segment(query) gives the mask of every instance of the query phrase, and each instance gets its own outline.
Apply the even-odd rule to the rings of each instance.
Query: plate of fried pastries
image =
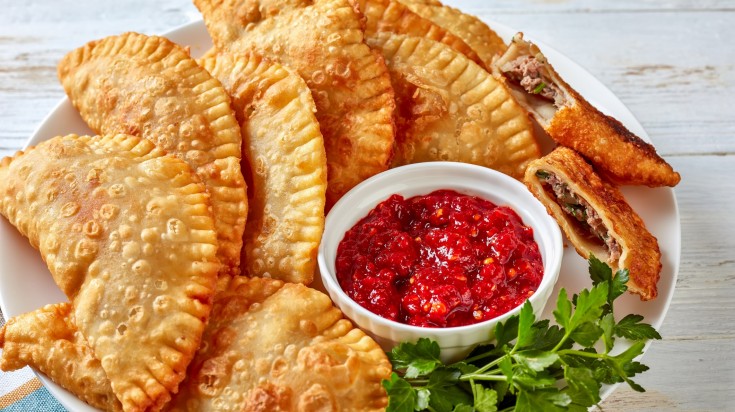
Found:
[[[392,369],[382,347],[343,316],[320,289],[315,254],[324,228],[325,211],[362,180],[394,166],[434,160],[462,161],[493,168],[523,181],[562,227],[567,239],[555,297],[561,287],[573,292],[589,286],[585,256],[593,253],[614,267],[630,269],[629,291],[614,307],[619,314],[638,313],[657,329],[662,323],[674,292],[680,257],[680,221],[673,189],[681,177],[656,153],[640,123],[605,85],[555,49],[498,23],[480,20],[433,0],[336,0],[261,2],[193,0],[204,18],[158,36],[127,33],[96,40],[68,53],[59,63],[58,76],[68,96],[42,121],[22,152],[0,162],[0,304],[8,322],[0,332],[3,371],[32,365],[49,391],[70,411],[299,410],[383,410],[388,401],[380,382]],[[551,318],[552,304],[542,316]]]

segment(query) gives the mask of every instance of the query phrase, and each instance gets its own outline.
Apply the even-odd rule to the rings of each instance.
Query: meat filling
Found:
[[[609,261],[613,262],[619,259],[621,252],[620,246],[616,241],[609,233],[597,212],[583,199],[573,192],[568,185],[561,181],[555,174],[544,171],[538,171],[536,174],[542,182],[550,187],[557,199],[563,210],[578,221],[582,227],[588,230],[592,236],[602,241],[609,253]]]
[[[539,96],[553,102],[558,107],[562,106],[563,95],[548,77],[543,74],[543,63],[535,57],[526,55],[517,58],[503,67],[504,74],[509,78],[519,84],[527,93]]]

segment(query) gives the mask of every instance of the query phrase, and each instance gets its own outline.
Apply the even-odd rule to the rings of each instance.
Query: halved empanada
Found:
[[[53,138],[0,163],[0,211],[41,253],[55,281],[73,304],[75,323],[99,360],[125,410],[156,410],[168,401],[177,388],[199,344],[210,310],[219,264],[216,259],[217,241],[206,190],[186,163],[165,153],[148,140],[126,135],[95,137],[70,135]]]
[[[366,18],[365,36],[369,38],[378,32],[388,32],[424,38],[446,44],[482,66],[483,62],[471,47],[460,38],[427,19],[420,16],[413,12],[404,4],[396,0],[350,0],[357,6]]]
[[[96,358],[83,337],[71,320],[72,305],[68,302],[48,305],[35,311],[12,318],[0,329],[0,346],[2,353],[0,360],[0,369],[5,371],[14,370],[30,365],[90,405],[106,411],[122,411],[122,405],[112,392],[110,382],[101,366],[100,361]]]
[[[653,146],[632,133],[618,121],[600,112],[590,104],[561,78],[535,45],[524,40],[522,33],[517,33],[506,52],[494,64],[494,70],[505,77],[518,102],[526,108],[553,139],[562,145],[572,148],[591,162],[600,173],[616,184],[637,184],[651,186],[675,186],[680,180],[680,175],[663,159],[656,152]]]
[[[389,75],[383,59],[365,44],[360,17],[347,0],[318,0],[301,3],[286,1],[194,0],[195,4],[202,13],[209,32],[218,50],[236,52],[253,50],[294,70],[304,79],[311,90],[317,109],[316,115],[325,141],[328,166],[327,204],[331,206],[352,187],[369,177],[388,168],[392,155],[394,140],[394,123],[393,114],[395,106]]]
[[[442,4],[438,1],[416,0],[398,0],[402,3],[406,4],[413,12],[447,30],[460,38],[475,51],[483,63],[482,67],[489,71],[493,60],[499,53],[503,53],[506,49],[505,42],[486,24],[475,16],[466,14],[459,10]]]
[[[640,295],[642,301],[657,297],[657,283],[661,272],[660,252],[656,238],[647,230],[642,220],[628,204],[617,188],[601,179],[584,159],[571,149],[559,147],[548,155],[531,163],[525,175],[525,182],[529,189],[546,207],[549,214],[555,218],[579,254],[586,259],[592,254],[615,269],[628,269],[630,278],[628,283],[629,291]]]
[[[394,165],[443,160],[471,163],[493,168],[516,178],[521,179],[528,163],[541,154],[533,132],[533,126],[526,112],[513,99],[506,86],[469,59],[444,44],[425,39],[382,32],[369,39],[369,44],[382,52],[389,66],[398,104],[396,150]]]
[[[162,37],[127,33],[92,42],[67,54],[58,65],[58,75],[71,101],[91,128],[99,134],[125,133],[147,138],[166,151],[186,161],[202,180],[211,196],[211,202],[219,243],[218,257],[223,264],[222,269],[232,274],[239,274],[239,263],[247,206],[244,180],[240,168],[241,144],[240,132],[227,94],[218,81],[196,64],[185,49]]]
[[[324,143],[315,114],[316,109],[310,91],[302,79],[279,64],[260,57],[254,53],[239,54],[222,53],[199,61],[211,74],[220,80],[231,96],[243,137],[243,158],[247,161],[245,175],[251,177],[252,192],[249,198],[249,212],[245,231],[242,259],[242,272],[250,276],[265,276],[292,282],[311,283],[315,270],[316,256],[324,225],[325,194],[327,186],[327,169]]]

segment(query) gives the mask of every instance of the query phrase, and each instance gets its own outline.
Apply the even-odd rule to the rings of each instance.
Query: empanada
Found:
[[[433,0],[397,0],[403,3],[415,13],[424,18],[447,30],[463,40],[466,44],[470,46],[483,62],[482,67],[489,71],[493,60],[499,53],[503,53],[506,49],[506,43],[486,24],[475,16],[466,14],[459,10],[442,4]]]
[[[389,32],[424,38],[446,44],[482,66],[485,65],[471,47],[458,37],[434,23],[414,13],[404,4],[396,0],[351,0],[360,10],[366,18],[365,36],[370,37],[379,32]]]
[[[240,132],[227,94],[218,81],[196,64],[185,49],[162,37],[127,33],[92,42],[67,54],[58,65],[58,75],[71,101],[91,128],[99,134],[125,133],[145,137],[163,149],[186,161],[199,176],[209,192],[219,243],[218,257],[223,264],[222,269],[234,275],[238,273],[243,231],[247,212],[247,203],[244,179],[240,170],[241,142]]]
[[[351,324],[323,293],[298,284],[286,284],[274,279],[237,277],[216,296],[211,318],[200,349],[179,392],[164,410],[177,411],[374,411],[383,410],[387,403],[387,398],[380,381],[390,375],[391,367],[383,351],[373,340]],[[74,325],[63,318],[66,314],[61,310],[42,309],[11,322],[0,335],[4,348],[2,362],[22,366],[29,365],[49,374],[44,369],[46,363],[62,363],[74,371],[74,376],[100,376],[99,366],[85,356],[84,343],[68,337],[75,336]],[[88,386],[50,375],[57,382],[81,398],[112,396],[102,377],[98,385]],[[61,360],[43,358],[44,350],[54,356],[61,356]],[[46,325],[54,325],[54,333],[46,337]],[[66,348],[69,352],[61,353],[54,348]],[[41,315],[43,322],[34,322]]]
[[[466,57],[443,44],[420,38],[382,32],[369,39],[369,44],[382,52],[389,66],[398,104],[396,150],[394,165],[443,160],[471,163],[493,168],[521,180],[528,163],[540,155],[532,124],[525,111],[514,101],[505,85]]]
[[[599,177],[585,160],[570,148],[558,147],[546,156],[531,163],[526,172],[524,180],[529,189],[545,206],[550,215],[554,217],[579,254],[586,259],[592,254],[615,269],[629,269],[629,291],[640,295],[642,300],[649,300],[657,297],[657,284],[662,266],[660,260],[661,256],[657,240],[646,228],[642,220],[628,204],[619,190]]]
[[[631,184],[652,186],[675,186],[680,180],[680,175],[663,159],[656,152],[653,146],[632,133],[618,121],[602,113],[591,105],[561,78],[535,45],[524,40],[522,33],[518,33],[513,39],[508,50],[494,64],[494,70],[505,77],[518,102],[526,108],[553,139],[562,145],[572,148],[593,164],[597,171],[616,184]]]
[[[89,343],[125,410],[157,410],[170,399],[170,393],[175,392],[198,346],[210,311],[219,265],[216,258],[217,240],[206,189],[184,161],[168,155],[149,141],[138,137],[123,135],[96,137],[70,135],[55,137],[0,163],[0,212],[39,250],[57,284],[73,304],[75,323]]]
[[[204,343],[191,366],[181,391],[172,402],[171,411],[234,411],[251,410],[274,411],[280,410],[321,411],[379,411],[387,405],[387,398],[380,382],[391,373],[390,363],[378,344],[346,320],[325,294],[298,284],[284,284],[276,280],[257,278],[235,278],[226,292],[217,294],[212,317],[204,337]]]
[[[0,346],[2,353],[0,360],[0,369],[5,371],[14,370],[30,365],[79,398],[90,405],[106,411],[122,411],[122,405],[112,392],[110,381],[81,334],[71,321],[72,305],[67,302],[46,306],[33,312],[11,318],[0,330]]]
[[[389,76],[383,59],[365,44],[359,15],[347,0],[316,0],[307,6],[288,3],[288,7],[269,7],[273,1],[207,0],[194,0],[195,4],[202,13],[209,32],[218,49],[237,53],[251,49],[294,70],[304,79],[311,90],[317,109],[316,115],[324,137],[328,164],[327,203],[329,207],[356,184],[377,173],[386,170],[390,164],[394,141],[394,113],[395,104]]]
[[[317,250],[324,227],[325,194],[327,185],[327,169],[324,143],[315,114],[316,109],[310,91],[302,79],[279,64],[260,57],[254,53],[240,54],[221,53],[198,62],[220,80],[232,98],[236,114],[242,130],[244,167],[250,167],[244,174],[251,177],[252,192],[249,198],[249,213],[245,230],[242,260],[242,273],[251,276],[265,276],[292,282],[311,283],[314,274]]]

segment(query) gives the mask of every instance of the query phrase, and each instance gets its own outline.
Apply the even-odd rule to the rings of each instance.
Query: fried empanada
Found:
[[[14,370],[30,365],[79,398],[90,405],[106,411],[122,411],[122,405],[112,392],[110,382],[99,361],[94,355],[81,334],[71,321],[72,305],[68,302],[46,306],[33,312],[11,318],[0,330],[0,346],[2,353],[0,359],[0,369],[5,371]]]
[[[660,260],[661,256],[657,240],[646,228],[642,220],[628,204],[619,190],[599,177],[580,155],[567,147],[558,147],[548,155],[531,163],[526,172],[524,180],[529,189],[545,206],[550,215],[554,217],[579,254],[587,260],[591,253],[615,269],[629,269],[629,290],[639,295],[643,301],[653,299],[657,296],[657,284],[662,266]]]
[[[455,35],[413,12],[405,5],[396,0],[351,0],[360,10],[366,18],[365,36],[370,37],[379,32],[389,32],[425,38],[446,44],[482,66],[485,65],[474,50],[461,39]]]
[[[251,178],[252,193],[249,197],[249,213],[246,225],[242,259],[242,273],[251,276],[266,276],[290,282],[311,283],[314,274],[317,250],[324,227],[325,194],[327,185],[327,169],[324,143],[315,114],[316,109],[309,89],[302,79],[279,64],[252,53],[239,55],[222,53],[198,62],[220,81],[231,95],[243,138],[243,158],[248,161],[250,170],[244,173]]]
[[[522,33],[517,33],[507,51],[494,64],[494,70],[505,77],[518,102],[526,108],[553,139],[562,145],[572,148],[592,163],[598,171],[615,184],[630,184],[652,186],[675,186],[680,180],[680,175],[663,159],[656,152],[654,147],[631,132],[617,120],[602,113],[591,105],[559,76],[537,46],[523,39]]]
[[[327,205],[331,206],[352,187],[369,177],[388,168],[392,155],[394,140],[394,113],[395,103],[387,69],[382,58],[365,44],[359,16],[347,0],[314,0],[312,5],[296,7],[289,2],[289,7],[269,8],[267,1],[244,2],[240,0],[194,0],[195,4],[202,13],[209,32],[219,50],[237,53],[252,49],[264,57],[272,59],[294,70],[304,79],[311,90],[317,109],[316,115],[324,137],[328,164]]]
[[[382,52],[389,66],[398,104],[396,150],[394,165],[443,160],[471,163],[493,168],[521,180],[528,162],[539,157],[540,151],[533,130],[533,126],[527,114],[512,98],[505,85],[466,57],[443,44],[420,38],[382,32],[369,39],[371,45]]]
[[[164,410],[179,411],[308,411],[316,410],[371,411],[383,410],[387,403],[387,398],[380,381],[390,375],[391,366],[380,347],[360,330],[353,327],[332,304],[325,294],[298,284],[285,284],[275,279],[239,277],[216,295],[211,318],[200,349],[179,392]],[[58,383],[82,399],[92,396],[103,399],[111,397],[111,389],[97,363],[89,359],[84,342],[76,338],[76,327],[64,317],[69,315],[58,309],[43,309],[11,321],[0,334],[0,341],[5,347],[1,365],[12,363],[16,367],[28,365],[47,373],[47,364],[62,364],[80,377],[95,376],[101,379],[95,386],[88,386],[77,381],[49,375]],[[115,410],[101,404],[94,404],[106,410]],[[52,334],[44,329],[53,325]],[[66,348],[66,352],[60,352],[55,348]],[[41,311],[41,323],[36,321]],[[49,359],[50,355],[61,359]]]
[[[489,71],[493,60],[500,53],[506,52],[506,44],[489,26],[475,16],[464,13],[457,9],[446,6],[437,1],[417,0],[397,0],[403,3],[415,13],[424,18],[447,30],[463,40],[466,44],[470,46],[483,62],[483,68]]]
[[[170,393],[175,392],[199,344],[210,309],[219,266],[216,256],[217,238],[205,189],[185,162],[167,154],[149,141],[138,137],[123,135],[96,137],[70,135],[53,138],[0,163],[0,211],[41,253],[55,281],[73,304],[75,322],[100,362],[125,410],[157,410],[170,399]]]
[[[238,273],[244,226],[247,213],[247,203],[244,179],[240,169],[241,143],[240,131],[227,94],[218,81],[196,64],[185,49],[162,37],[127,33],[92,42],[67,54],[58,65],[58,75],[70,99],[92,130],[101,134],[125,133],[145,137],[166,151],[186,161],[199,176],[209,192],[219,243],[218,257],[223,264],[222,269],[234,275]]]
[[[234,278],[228,290],[217,295],[210,322],[205,333],[203,344],[189,370],[187,379],[172,402],[170,411],[379,411],[387,406],[387,398],[380,381],[390,376],[391,366],[385,354],[377,343],[346,320],[325,294],[298,284],[285,284],[270,278]]]

